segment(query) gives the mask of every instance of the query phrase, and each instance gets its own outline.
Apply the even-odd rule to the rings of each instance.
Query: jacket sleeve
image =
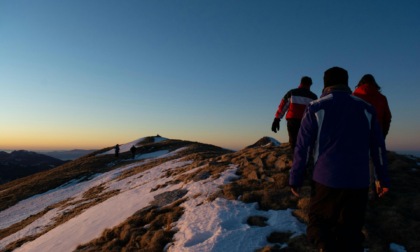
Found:
[[[289,184],[291,186],[297,187],[301,187],[303,183],[306,169],[308,164],[309,158],[312,153],[317,136],[318,128],[318,124],[314,113],[310,111],[309,107],[307,107],[304,116],[302,120],[300,129],[298,135],[297,143],[294,152],[294,158],[292,168],[290,171]]]
[[[388,187],[390,186],[390,182],[387,169],[388,169],[387,154],[384,138],[383,136],[376,118],[373,118],[371,124],[371,132],[370,151],[372,160],[375,167],[375,173],[377,178],[383,186]],[[376,117],[375,112],[373,117]]]
[[[385,96],[384,103],[384,116],[382,124],[383,132],[384,137],[386,137],[389,131],[390,127],[391,119],[392,117],[391,112],[386,98]]]
[[[276,118],[283,118],[285,114],[289,108],[290,104],[291,91],[289,91],[283,98],[280,103],[276,112],[275,117]]]

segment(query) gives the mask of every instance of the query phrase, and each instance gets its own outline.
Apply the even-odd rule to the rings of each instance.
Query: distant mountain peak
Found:
[[[248,146],[244,149],[251,148],[259,147],[270,146],[280,146],[281,144],[280,142],[275,139],[274,138],[265,136],[266,137],[263,137],[253,144],[249,146]]]
[[[136,147],[139,146],[146,144],[153,143],[162,142],[160,141],[168,140],[167,138],[161,137],[159,134],[155,136],[150,136],[144,137],[132,142],[131,143],[135,142],[137,143],[132,144],[136,146]],[[135,141],[139,141],[137,142]]]
[[[89,150],[78,149],[75,149],[71,150],[66,150],[42,152],[40,153],[47,155],[64,161],[69,160],[74,160],[81,157],[89,154],[95,151],[97,151],[93,149]]]
[[[161,135],[157,135],[155,136],[149,136],[140,138],[127,143],[122,144],[118,144],[119,146],[119,152],[122,153],[129,152],[132,146],[134,146],[137,148],[141,147],[145,145],[156,143],[159,143],[170,139],[165,138],[160,136]],[[114,154],[115,152],[115,148],[109,149],[110,147],[104,152],[99,154],[101,155]]]
[[[42,171],[49,170],[53,168],[61,165],[65,163],[64,161],[55,158],[47,155],[41,154],[35,152],[23,150],[18,150],[10,153],[2,152],[0,154],[0,184],[23,177],[31,175]]]

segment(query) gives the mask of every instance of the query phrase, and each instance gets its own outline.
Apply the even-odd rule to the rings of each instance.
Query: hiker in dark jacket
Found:
[[[311,103],[306,110],[299,133],[294,155],[294,159],[290,175],[289,184],[294,195],[299,197],[299,190],[303,182],[309,154],[313,153],[314,163],[314,168],[312,177],[313,189],[310,200],[309,221],[307,228],[307,238],[323,251],[363,251],[362,245],[364,237],[361,231],[363,226],[368,196],[369,178],[369,153],[371,156],[379,179],[378,194],[381,198],[388,191],[389,183],[385,144],[376,117],[376,113],[373,107],[364,101],[352,95],[348,83],[348,75],[346,70],[338,67],[334,67],[324,72],[324,89],[321,98]]]
[[[136,147],[133,145],[130,149],[130,150],[132,154],[132,157],[134,160],[136,152]]]
[[[115,157],[118,157],[119,155],[120,147],[119,149],[119,144],[116,144],[115,149]]]
[[[297,137],[301,122],[306,106],[312,101],[317,99],[317,97],[314,93],[310,91],[310,87],[312,84],[312,78],[305,76],[301,78],[301,82],[298,88],[290,90],[287,92],[281,101],[275,114],[274,120],[272,124],[272,131],[276,133],[280,128],[280,120],[286,115],[288,133],[289,135],[289,142],[293,151],[294,147],[295,148]]]
[[[367,74],[362,77],[357,86],[353,94],[354,95],[364,100],[372,105],[375,109],[377,114],[377,118],[378,122],[383,134],[385,139],[389,131],[392,116],[389,107],[387,99],[381,92],[381,87],[377,83],[372,74]]]

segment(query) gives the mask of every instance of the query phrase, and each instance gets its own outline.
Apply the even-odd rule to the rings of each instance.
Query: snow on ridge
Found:
[[[157,143],[168,140],[168,138],[166,138],[159,136],[158,136],[154,137],[155,144],[156,143]]]
[[[73,180],[64,184],[63,185],[51,190],[44,193],[35,195],[29,198],[25,199],[14,205],[0,212],[0,230],[8,227],[42,211],[47,207],[71,197],[70,195],[74,195],[79,193],[84,190],[86,182],[79,182],[83,179]]]
[[[271,137],[267,137],[270,139],[271,143],[273,143],[274,146],[280,146],[281,144],[279,141]]]
[[[140,143],[147,139],[149,137],[145,137],[123,144],[122,143],[119,147],[120,149],[120,153],[128,152],[132,146],[137,146],[135,147],[141,146],[137,144]],[[169,139],[159,136],[155,136],[154,138],[153,136],[154,142],[155,143],[157,143],[168,140]],[[110,150],[103,153],[97,154],[100,155],[104,155],[113,154],[115,153],[115,149],[114,148]]]
[[[108,190],[114,190],[119,189],[120,193],[98,204],[91,207],[77,216],[51,230],[33,241],[27,243],[14,251],[73,251],[80,244],[88,242],[96,238],[102,234],[103,230],[116,226],[131,216],[140,209],[147,207],[156,194],[180,188],[181,184],[170,185],[162,189],[151,192],[151,189],[169,180],[171,178],[161,178],[161,174],[167,170],[185,166],[191,162],[171,160],[146,171],[140,176],[137,174],[119,181],[109,181]]]
[[[86,181],[85,190],[73,196],[73,203],[82,196],[83,192],[96,185],[104,185],[106,191],[119,190],[119,194],[113,196],[102,202],[87,209],[77,216],[58,226],[34,240],[24,244],[14,251],[72,251],[79,245],[90,241],[100,236],[104,229],[117,226],[139,210],[150,205],[155,196],[163,193],[182,188],[187,190],[186,200],[182,205],[186,210],[178,221],[173,224],[173,228],[176,232],[173,243],[167,245],[168,252],[183,251],[253,251],[267,245],[266,237],[273,231],[289,231],[295,235],[299,235],[305,232],[305,225],[301,223],[291,214],[291,210],[276,210],[262,211],[257,209],[257,204],[219,198],[209,202],[209,196],[220,190],[220,186],[229,183],[238,177],[236,173],[238,166],[230,164],[218,178],[210,177],[202,180],[176,184],[166,183],[174,178],[162,176],[167,170],[184,167],[194,161],[181,161],[181,158],[168,161],[145,171],[120,180],[115,179],[124,171],[145,164],[152,159],[142,160],[142,155],[136,157],[139,161],[103,174],[96,175],[92,180]],[[74,206],[70,206],[65,209],[53,209],[37,221],[20,231],[0,241],[0,250],[9,243],[28,235],[37,233],[37,229],[45,227],[60,212]],[[263,227],[249,226],[246,222],[247,218],[255,215],[268,217],[267,226]],[[166,157],[189,147],[184,147],[165,154],[158,151],[153,154],[161,157]],[[201,166],[185,172],[186,173],[203,168]],[[39,204],[36,200],[29,204]],[[158,187],[158,190],[150,190]]]
[[[112,181],[119,177],[122,172],[142,165],[149,162],[153,158],[162,158],[172,156],[181,151],[187,148],[183,147],[171,152],[164,150],[148,153],[143,155],[139,154],[136,158],[139,162],[132,163],[111,171],[92,175],[87,181],[83,181],[85,178],[70,181],[56,188],[50,190],[44,193],[35,195],[19,202],[13,206],[0,212],[0,229],[6,228],[31,216],[41,212],[49,206],[68,199],[74,202],[83,198],[83,193],[93,187],[108,183],[109,185],[113,184]],[[29,225],[20,231],[10,236],[0,240],[0,249],[6,245],[22,237],[35,234],[41,232],[45,226],[52,224],[52,219],[58,216],[70,208],[74,208],[76,206],[70,206],[65,209],[58,210],[56,209],[49,210],[46,214]],[[117,186],[111,189],[122,189]],[[111,163],[108,165],[112,166],[117,163]],[[123,162],[128,160],[121,160],[118,162]],[[141,160],[146,158],[150,160]]]
[[[105,173],[95,174],[90,177],[87,181],[83,181],[86,177],[76,180],[72,180],[56,188],[50,190],[44,193],[35,195],[29,198],[23,200],[11,207],[0,212],[0,229],[6,228],[25,219],[31,215],[37,214],[47,207],[59,202],[75,196],[81,194],[92,187],[116,178],[124,171],[144,164],[136,162],[132,164],[115,169]],[[170,152],[167,150],[163,150],[145,154],[139,154],[136,156],[136,160],[140,160],[148,158],[163,158],[171,156],[184,149],[186,147]],[[112,166],[117,164],[113,162],[108,165]]]
[[[274,231],[288,231],[298,235],[305,232],[306,226],[298,221],[292,214],[292,210],[276,210],[262,211],[257,209],[257,203],[244,203],[240,201],[217,198],[213,201],[207,201],[208,196],[215,192],[220,185],[226,184],[238,176],[235,173],[237,169],[236,165],[232,165],[219,178],[211,182],[206,180],[184,186],[189,191],[187,196],[200,195],[199,197],[192,197],[181,205],[185,208],[185,212],[177,222],[173,229],[177,231],[174,236],[174,242],[168,245],[168,252],[184,251],[188,252],[203,251],[232,251],[234,252],[253,251],[267,245],[266,237]],[[268,218],[269,225],[265,227],[252,227],[247,224],[247,218],[254,215],[265,216]]]

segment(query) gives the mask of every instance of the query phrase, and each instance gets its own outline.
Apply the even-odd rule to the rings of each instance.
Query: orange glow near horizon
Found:
[[[0,149],[7,150],[56,150],[79,149],[95,149],[107,147],[105,143],[99,143],[85,142],[81,139],[73,139],[75,138],[67,139],[46,139],[44,138],[40,139],[35,137],[35,138],[14,139],[13,142],[3,141],[0,146]]]
[[[95,133],[89,134],[72,134],[72,135],[59,132],[51,132],[47,134],[42,134],[39,132],[36,134],[10,134],[7,136],[1,136],[0,149],[5,150],[60,150],[83,149],[99,149],[109,147],[121,141],[121,139],[131,139],[120,135],[113,135],[105,137],[101,134],[97,135]]]
[[[63,130],[55,131],[51,130],[35,130],[33,127],[31,130],[21,131],[13,131],[9,130],[7,135],[0,134],[0,150],[61,150],[84,149],[100,149],[113,146],[117,143],[122,144],[127,143],[142,137],[156,135],[156,133],[146,132],[137,132],[128,130],[125,132],[115,132],[103,130],[89,131],[74,130],[70,132]],[[200,142],[202,143],[215,145],[224,148],[234,150],[239,150],[254,143],[265,135],[257,135],[247,134],[245,138],[242,133],[229,132],[229,134],[217,132],[202,134],[189,131],[175,133],[173,132],[159,132],[161,136],[166,138]],[[388,150],[393,151],[420,151],[418,140],[400,133],[391,132],[390,136],[386,140]],[[279,134],[266,134],[276,139],[282,143],[287,143],[287,132],[282,132]]]

